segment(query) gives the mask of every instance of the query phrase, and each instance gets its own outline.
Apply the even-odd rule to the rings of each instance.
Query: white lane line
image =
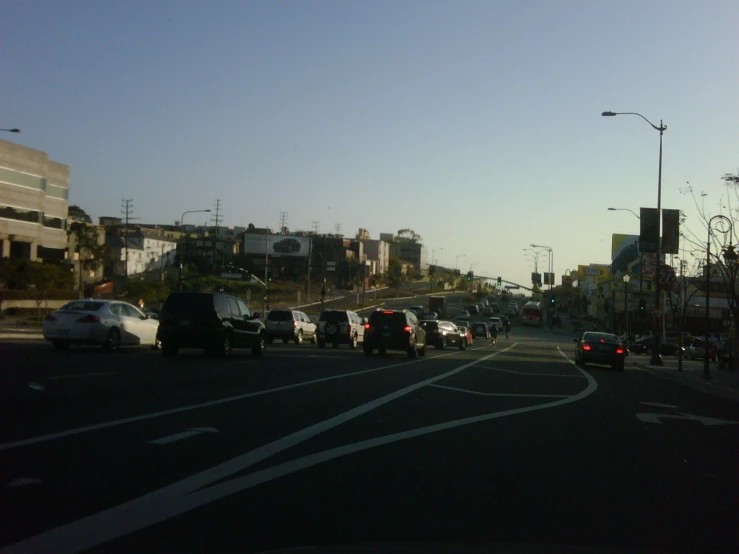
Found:
[[[133,500],[32,537],[1,549],[0,553],[50,553],[59,554],[83,551],[166,520],[221,498],[270,480],[331,459],[384,444],[476,422],[541,408],[537,407],[512,410],[463,419],[347,445],[276,466],[272,468],[206,488],[265,459],[425,386],[460,372],[503,351],[494,352],[475,361],[467,363],[441,375],[415,383],[289,435],[199,473]],[[568,399],[559,400],[542,406],[554,406],[574,401],[590,394],[597,386],[593,380],[585,391]]]
[[[216,428],[210,427],[203,427],[199,428],[194,428],[172,435],[149,441],[148,444],[162,445],[167,444],[204,433],[216,433],[220,432]]]
[[[487,393],[452,387],[434,384],[430,385],[430,387],[445,389],[483,396],[508,397],[521,397],[544,398],[567,398],[571,395],[557,395],[535,394],[523,394],[501,393]]]
[[[371,369],[320,378],[312,380],[234,396],[187,406],[140,415],[71,429],[7,443],[0,444],[0,451],[3,451],[93,431],[185,412],[193,410],[215,406],[254,397],[283,391],[329,381],[377,372],[388,369],[429,361],[448,356],[457,355],[459,351],[448,353],[379,367]],[[41,389],[43,391],[43,386],[35,384]]]
[[[487,369],[487,370],[503,372],[528,376],[560,377],[571,378],[583,378],[583,375],[571,374],[557,374],[537,373],[523,372],[519,371],[494,368],[487,366],[479,366],[483,369]]]
[[[15,488],[31,484],[40,484],[43,482],[37,478],[17,478],[6,485],[10,488]]]
[[[640,404],[656,407],[671,408],[676,409],[677,407],[678,406],[652,402],[640,402]]]
[[[117,372],[112,371],[110,372],[104,372],[81,374],[64,375],[60,375],[45,377],[49,380],[58,379],[67,379],[82,378],[96,376],[100,376],[113,375]]]

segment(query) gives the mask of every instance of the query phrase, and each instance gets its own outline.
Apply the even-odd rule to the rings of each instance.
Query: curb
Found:
[[[718,388],[709,381],[695,382],[683,379],[678,375],[673,375],[664,371],[654,370],[647,365],[640,362],[633,362],[632,360],[631,364],[638,369],[655,376],[686,386],[703,393],[719,398],[737,403],[739,403],[739,389],[734,391]]]

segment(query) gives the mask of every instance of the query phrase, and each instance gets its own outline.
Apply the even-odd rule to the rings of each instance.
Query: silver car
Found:
[[[317,327],[305,313],[296,310],[282,309],[274,309],[268,313],[265,321],[266,329],[267,342],[271,344],[276,339],[282,339],[284,343],[292,341],[296,344],[302,344],[303,340],[310,340],[311,343],[315,344],[317,337]]]
[[[116,351],[121,346],[131,346],[148,345],[156,348],[158,342],[157,335],[159,321],[146,315],[136,307],[126,302],[107,300],[76,300],[66,304],[46,316],[42,329],[44,338],[52,343],[57,350],[67,350],[72,344],[85,345],[101,345],[105,351]]]

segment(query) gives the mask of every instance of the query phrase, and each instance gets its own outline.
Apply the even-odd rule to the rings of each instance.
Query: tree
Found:
[[[97,228],[78,222],[74,222],[70,225],[69,234],[74,237],[75,247],[75,251],[78,255],[79,266],[78,269],[79,288],[80,294],[84,294],[84,282],[83,277],[86,272],[97,271],[100,267],[104,267],[110,255],[110,249],[104,240],[100,244]]]
[[[76,205],[72,205],[68,207],[68,218],[76,222],[86,223],[91,224],[92,222],[91,218],[83,209]]]
[[[724,190],[719,199],[717,213],[710,212],[704,199],[709,194],[701,190],[699,202],[694,189],[690,185],[681,192],[691,197],[699,215],[699,221],[702,228],[700,236],[683,224],[682,231],[683,244],[689,249],[689,253],[705,263],[703,272],[716,277],[719,282],[710,284],[710,293],[712,297],[726,298],[729,306],[731,328],[730,333],[732,346],[731,369],[735,369],[739,343],[737,332],[739,328],[739,295],[737,289],[737,278],[738,268],[736,263],[732,263],[729,257],[733,254],[739,231],[739,174],[726,174],[721,177]],[[701,279],[694,279],[694,284],[701,288]],[[681,218],[681,223],[685,223],[685,218]],[[729,256],[723,258],[728,252]]]
[[[423,240],[421,236],[414,231],[408,228],[398,230],[394,240],[400,242],[408,242],[419,243]]]
[[[388,263],[388,268],[386,271],[386,279],[388,286],[396,288],[396,298],[399,293],[399,288],[402,283],[405,282],[406,277],[403,271],[403,264],[397,257],[391,256]]]

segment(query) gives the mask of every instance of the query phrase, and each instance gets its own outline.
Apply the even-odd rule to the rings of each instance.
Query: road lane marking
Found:
[[[1,549],[1,553],[47,552],[57,554],[77,552],[91,548],[173,517],[258,484],[318,463],[376,446],[496,417],[531,411],[530,407],[463,419],[347,445],[270,468],[283,471],[264,471],[205,488],[285,450],[358,417],[374,409],[411,393],[434,382],[451,376],[505,351],[494,352],[477,360],[469,362],[441,375],[420,381],[286,436],[223,463],[133,500],[32,537]],[[552,406],[573,401],[569,398],[542,405]],[[597,388],[594,380],[588,385]],[[579,398],[583,393],[570,398]]]
[[[523,375],[530,376],[560,377],[573,378],[583,378],[583,375],[569,374],[555,374],[537,373],[533,373],[502,369],[489,367],[490,366],[480,366],[481,368],[489,370]]]
[[[638,419],[643,422],[662,424],[662,419],[674,419],[692,421],[697,421],[701,423],[705,426],[712,426],[734,424],[739,424],[739,422],[727,420],[718,419],[705,416],[701,416],[685,413],[678,415],[658,413],[640,413],[635,414]]]
[[[150,441],[148,441],[148,444],[162,445],[167,444],[204,433],[216,433],[220,432],[216,428],[210,427],[197,428],[187,429],[186,431],[164,437]]]
[[[6,485],[10,488],[15,488],[31,484],[40,484],[43,482],[37,478],[17,478]]]
[[[640,402],[640,404],[656,407],[671,408],[676,409],[677,407],[678,406],[652,402]]]
[[[211,401],[120,419],[71,429],[7,443],[0,444],[0,451],[8,450],[99,430],[175,414],[219,405],[254,397],[283,391],[324,382],[382,371],[388,369],[434,360],[440,358],[459,354],[463,351],[456,351],[442,354],[375,368],[321,378],[243,394]],[[41,385],[36,384],[39,388],[43,390]]]
[[[67,379],[82,378],[94,376],[98,376],[115,375],[117,372],[112,371],[110,372],[104,372],[81,374],[63,375],[59,375],[46,377],[46,379],[52,380],[53,379]]]
[[[445,389],[483,396],[510,397],[521,397],[544,398],[567,398],[571,395],[557,395],[535,394],[523,394],[501,393],[487,393],[452,387],[434,384],[430,385],[430,387]]]

